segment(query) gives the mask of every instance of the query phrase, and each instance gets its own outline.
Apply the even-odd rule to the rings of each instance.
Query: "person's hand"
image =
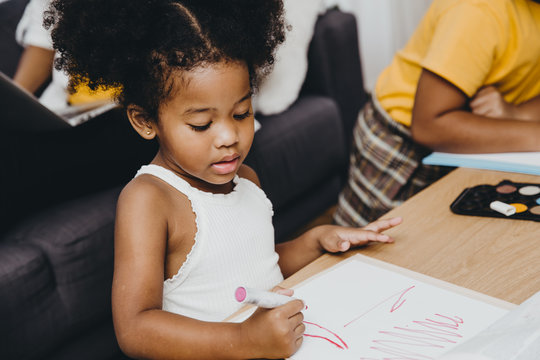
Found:
[[[394,240],[387,235],[381,233],[381,232],[398,225],[402,222],[401,216],[388,219],[378,220],[369,224],[362,228],[344,227],[331,225],[325,226],[324,233],[320,236],[319,241],[320,244],[323,249],[329,252],[344,252],[353,247],[367,244],[369,242],[375,242],[392,243]]]
[[[487,86],[480,89],[475,95],[470,102],[469,105],[473,114],[494,118],[519,118],[519,114],[516,106],[505,101],[501,93],[493,86]]]
[[[252,348],[259,358],[284,358],[289,357],[297,351],[303,342],[303,336],[305,329],[303,322],[304,317],[301,311],[304,309],[304,303],[300,300],[296,299],[273,309],[258,308],[252,315],[241,324],[243,332],[250,343]],[[277,287],[272,291],[288,296],[292,296],[294,290]]]

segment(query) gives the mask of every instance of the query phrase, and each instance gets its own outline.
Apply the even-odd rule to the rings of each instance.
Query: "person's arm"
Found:
[[[115,229],[115,253],[112,304],[114,325],[120,347],[129,357],[160,359],[214,359],[271,358],[288,357],[298,349],[302,342],[304,329],[301,311],[305,305],[298,299],[274,309],[259,309],[249,318],[241,323],[205,322],[161,310],[167,241],[173,228],[180,227],[180,232],[189,229],[189,221],[194,220],[189,203],[186,198],[186,216],[179,216],[179,222],[169,228],[169,214],[179,215],[178,208],[167,199],[168,193],[159,190],[160,185],[152,186],[138,178],[124,188],[119,199]]]
[[[371,223],[364,227],[360,228],[345,227],[333,225],[322,225],[311,229],[295,239],[276,245],[276,252],[280,255],[279,264],[284,277],[290,276],[326,252],[336,253],[337,252],[344,252],[354,247],[365,245],[369,242],[379,242],[390,243],[395,241],[387,235],[381,234],[381,232],[398,225],[402,222],[402,218],[391,218],[376,221]]]
[[[27,46],[23,52],[19,61],[17,69],[13,79],[15,83],[32,93],[36,91],[48,80],[52,73],[52,69],[55,52],[52,50],[34,46]]]
[[[523,120],[511,118],[497,118],[475,114],[468,109],[468,97],[455,86],[437,75],[424,69],[419,80],[412,116],[411,128],[413,139],[417,142],[435,151],[462,153],[480,153],[526,151],[540,151],[540,121]],[[530,111],[538,106],[538,100],[534,100],[522,105],[525,110]]]
[[[516,106],[517,110],[517,117],[524,120],[528,120],[533,121],[540,122],[540,95],[535,97]]]

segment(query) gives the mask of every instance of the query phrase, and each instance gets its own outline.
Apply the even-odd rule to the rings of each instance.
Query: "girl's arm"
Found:
[[[195,217],[186,198],[184,203],[186,211],[177,223],[172,223],[167,214],[178,214],[178,207],[166,191],[160,191],[159,184],[152,186],[138,177],[126,187],[119,198],[115,231],[115,262],[112,297],[113,317],[115,329],[120,347],[129,357],[160,359],[203,359],[276,358],[289,356],[297,350],[301,343],[304,329],[302,313],[303,303],[297,300],[271,310],[259,309],[248,319],[242,323],[227,323],[205,322],[167,312],[162,310],[162,298],[168,240],[177,231],[190,233],[190,223]]]
[[[413,139],[417,142],[435,151],[462,153],[478,153],[528,151],[540,151],[540,119],[537,114],[537,121],[523,120],[512,118],[497,118],[475,114],[468,109],[468,97],[452,84],[435,74],[424,69],[419,80],[412,116],[411,128]],[[537,109],[538,101],[523,104],[523,108],[530,112],[530,106]]]
[[[380,233],[383,231],[398,225],[402,222],[402,218],[389,218],[391,219],[378,220],[362,228],[343,227],[334,225],[322,225],[311,229],[296,239],[276,245],[276,251],[280,255],[279,264],[284,277],[290,276],[326,252],[334,253],[347,251],[353,247],[364,245],[372,241],[390,243],[394,241],[390,236]]]

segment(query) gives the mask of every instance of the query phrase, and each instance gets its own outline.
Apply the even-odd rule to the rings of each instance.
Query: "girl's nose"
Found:
[[[238,131],[237,122],[233,119],[224,121],[223,121],[219,127],[216,132],[217,133],[216,138],[216,147],[229,147],[237,143],[239,139],[238,136]]]

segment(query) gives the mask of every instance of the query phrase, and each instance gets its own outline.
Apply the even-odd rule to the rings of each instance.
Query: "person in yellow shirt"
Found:
[[[432,151],[463,153],[476,153],[530,151],[540,151],[540,1],[524,0],[434,0],[405,47],[396,54],[391,63],[379,76],[371,99],[361,112],[354,129],[349,178],[340,195],[334,220],[337,224],[362,226],[385,213],[448,172],[451,168],[423,165],[421,159]]]

